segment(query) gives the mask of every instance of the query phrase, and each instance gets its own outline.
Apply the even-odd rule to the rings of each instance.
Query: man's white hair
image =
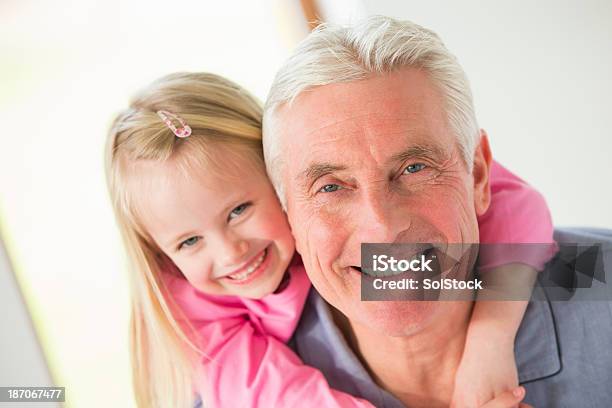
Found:
[[[374,74],[382,74],[406,67],[423,69],[442,93],[450,127],[457,137],[462,156],[471,172],[474,151],[479,139],[479,130],[475,115],[470,87],[466,76],[454,55],[449,52],[437,34],[410,21],[401,21],[382,16],[372,16],[350,26],[323,24],[319,26],[301,42],[278,72],[271,87],[264,110],[263,148],[268,174],[285,209],[286,203],[285,191],[281,176],[284,160],[282,156],[282,145],[278,133],[271,124],[275,109],[284,104],[291,104],[300,93],[317,86],[362,80]]]

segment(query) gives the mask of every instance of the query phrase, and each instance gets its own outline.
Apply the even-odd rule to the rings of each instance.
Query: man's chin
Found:
[[[348,307],[343,307],[341,311],[350,321],[379,334],[394,337],[402,337],[409,336],[422,330],[428,326],[440,309],[440,303],[434,301],[430,302],[426,301],[359,301]]]

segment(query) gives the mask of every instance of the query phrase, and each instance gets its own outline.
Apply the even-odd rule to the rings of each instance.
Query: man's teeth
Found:
[[[242,272],[229,275],[227,277],[234,280],[243,280],[247,278],[249,276],[260,266],[264,259],[267,251],[265,249],[261,256],[256,259],[246,270]]]

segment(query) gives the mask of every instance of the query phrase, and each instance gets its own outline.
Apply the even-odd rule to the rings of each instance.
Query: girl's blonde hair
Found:
[[[227,145],[245,152],[250,158],[263,164],[261,141],[261,127],[262,109],[260,102],[239,86],[217,75],[201,73],[179,73],[166,76],[153,83],[135,98],[128,109],[118,115],[109,133],[105,159],[107,183],[117,221],[124,243],[130,265],[131,307],[130,341],[134,389],[137,404],[141,407],[180,407],[193,406],[193,383],[195,363],[203,357],[197,345],[196,333],[173,300],[162,278],[162,273],[181,274],[149,236],[139,219],[134,195],[129,186],[139,182],[133,167],[139,162],[171,162],[186,175],[195,171],[212,171],[223,159],[215,155],[211,145]],[[192,128],[192,135],[184,139],[178,139],[156,113],[160,110],[165,110],[181,117]]]

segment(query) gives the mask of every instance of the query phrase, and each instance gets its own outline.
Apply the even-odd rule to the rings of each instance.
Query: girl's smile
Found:
[[[258,254],[258,256],[236,271],[221,278],[228,279],[233,284],[242,285],[250,283],[264,272],[269,264],[269,258],[267,248]]]

